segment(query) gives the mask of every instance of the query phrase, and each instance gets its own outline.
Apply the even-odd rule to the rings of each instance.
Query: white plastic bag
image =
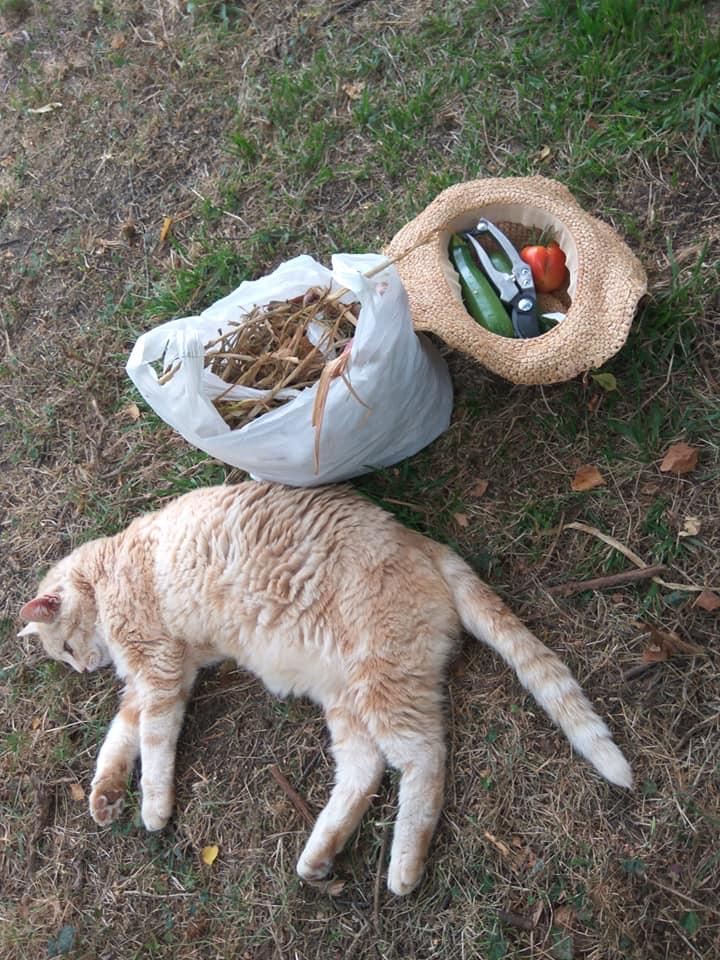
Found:
[[[448,427],[452,405],[452,387],[446,364],[430,342],[414,333],[405,290],[393,266],[369,279],[362,274],[383,261],[378,255],[335,255],[332,260],[332,272],[306,255],[286,262],[265,278],[246,282],[197,316],[173,320],[143,334],[135,344],[127,364],[127,373],[148,404],[188,441],[218,459],[247,471],[252,477],[306,487],[346,479],[396,462],[420,450]],[[315,431],[310,422],[318,385],[288,394],[294,398],[236,430],[229,427],[212,404],[212,398],[227,390],[227,384],[204,366],[204,345],[256,305],[296,297],[312,287],[348,287],[344,300],[360,302],[360,311],[346,373],[361,405],[340,377],[330,382],[321,428],[318,469],[315,463]],[[181,361],[172,378],[160,384],[154,363],[168,370]],[[388,284],[381,295],[377,283]],[[247,395],[249,388],[233,388]]]

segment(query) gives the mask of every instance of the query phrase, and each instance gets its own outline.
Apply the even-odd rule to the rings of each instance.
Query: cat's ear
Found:
[[[61,602],[60,596],[56,594],[45,594],[31,600],[24,605],[20,612],[20,617],[28,623],[51,622],[55,619],[60,608]]]

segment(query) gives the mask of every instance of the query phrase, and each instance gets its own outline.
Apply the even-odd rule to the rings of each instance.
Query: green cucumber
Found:
[[[451,262],[458,274],[465,305],[472,317],[485,328],[498,335],[508,337],[515,337],[511,319],[491,285],[474,260],[470,248],[460,236],[453,234],[449,248]]]
[[[510,258],[498,247],[488,251],[488,255],[495,268],[507,274],[512,274],[513,270],[512,264]]]

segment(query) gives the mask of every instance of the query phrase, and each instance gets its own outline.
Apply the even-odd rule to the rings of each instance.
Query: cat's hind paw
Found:
[[[388,873],[387,882],[388,890],[397,896],[404,896],[412,892],[421,880],[423,872],[423,864],[415,861],[409,861],[391,857]]]
[[[89,802],[91,816],[96,823],[101,826],[109,826],[119,818],[124,808],[125,802],[125,789],[109,788],[99,784],[92,789]]]

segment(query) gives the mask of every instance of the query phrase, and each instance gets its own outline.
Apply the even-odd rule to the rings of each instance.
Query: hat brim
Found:
[[[398,260],[397,269],[408,293],[415,329],[433,332],[453,348],[470,355],[497,374],[515,383],[546,384],[570,379],[587,370],[598,367],[621,348],[627,338],[638,302],[648,287],[644,268],[628,247],[608,225],[585,213],[562,183],[541,177],[523,178],[494,178],[460,183],[442,192],[428,207],[396,234],[385,252],[394,257],[410,249],[410,253]],[[536,231],[550,231],[566,254],[569,277],[567,292],[571,304],[563,321],[549,332],[532,339],[511,339],[491,333],[471,318],[463,304],[458,278],[447,256],[451,233],[473,227],[481,216],[497,223],[512,223]]]

